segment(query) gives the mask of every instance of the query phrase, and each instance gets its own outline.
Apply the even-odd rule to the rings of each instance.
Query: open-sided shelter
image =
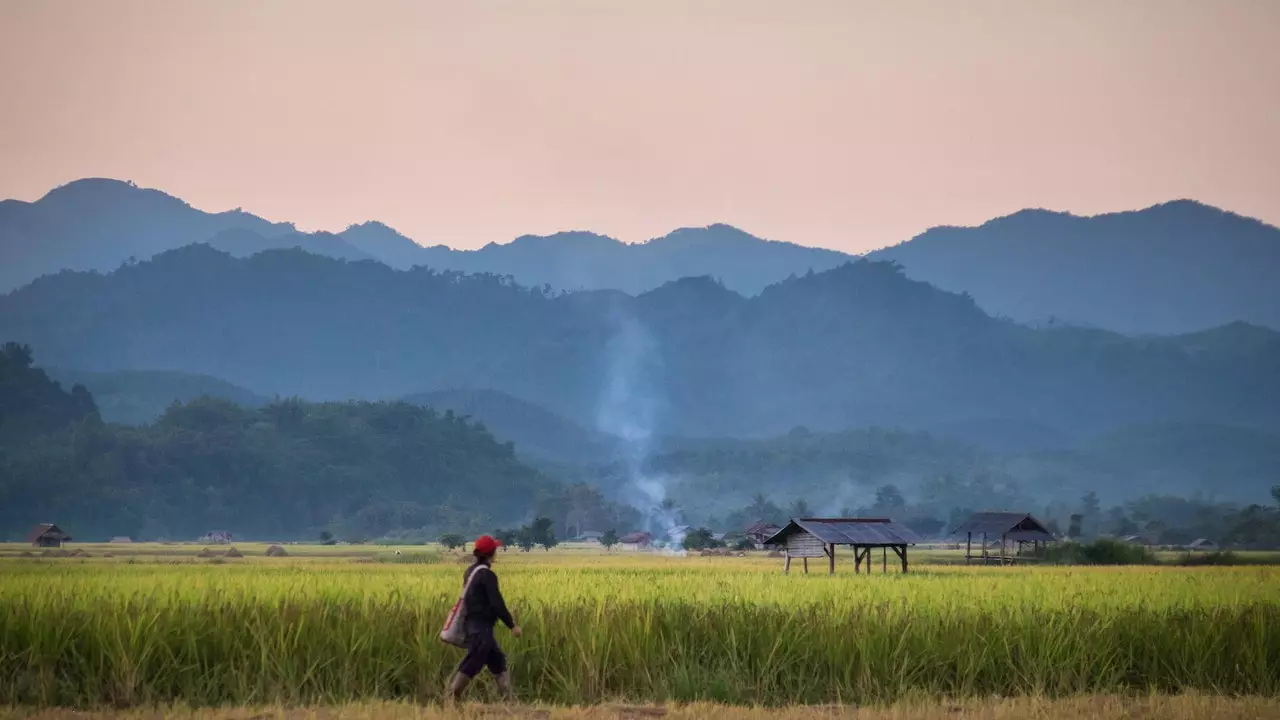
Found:
[[[978,512],[952,531],[953,536],[963,535],[966,539],[966,563],[977,560],[1002,564],[1012,564],[1022,552],[1024,544],[1031,543],[1034,551],[1038,551],[1042,543],[1052,542],[1054,537],[1043,524],[1026,512]],[[999,553],[994,555],[989,552],[989,546],[997,537],[1000,542]],[[972,544],[976,539],[981,543],[981,554],[976,556],[972,552]],[[1009,548],[1015,548],[1017,555],[1009,555]]]
[[[888,518],[792,518],[789,523],[766,541],[768,545],[782,546],[785,551],[784,572],[789,572],[792,558],[801,558],[807,573],[809,558],[828,558],[829,574],[834,574],[836,547],[842,545],[853,546],[856,573],[860,571],[865,560],[867,573],[871,572],[873,548],[882,549],[882,571],[887,573],[887,553],[891,549],[900,560],[902,572],[908,572],[907,548],[920,542],[918,536],[907,527]]]

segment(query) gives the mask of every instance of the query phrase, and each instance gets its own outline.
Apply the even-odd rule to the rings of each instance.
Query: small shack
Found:
[[[882,572],[887,572],[887,553],[891,549],[900,560],[902,573],[908,571],[908,546],[918,544],[921,540],[909,528],[888,518],[792,518],[788,524],[766,540],[767,545],[782,546],[784,550],[784,573],[789,573],[792,558],[802,558],[804,571],[808,573],[808,559],[827,557],[830,575],[835,573],[836,548],[840,545],[852,546],[855,560],[854,572],[859,573],[865,560],[868,575],[872,570],[871,552],[878,547],[882,550]]]
[[[1218,549],[1218,545],[1214,542],[1205,538],[1199,538],[1188,544],[1188,549],[1192,550],[1213,551]]]
[[[633,550],[646,549],[652,546],[653,540],[653,534],[646,532],[633,532],[622,536],[618,541],[623,548]]]
[[[744,535],[754,543],[758,549],[763,547],[767,540],[783,529],[769,522],[759,521],[745,529]]]
[[[130,544],[133,542],[131,538],[127,536],[116,536],[111,538],[110,543],[115,544]]]
[[[988,563],[1012,564],[1021,556],[1025,545],[1030,543],[1034,552],[1038,552],[1042,543],[1047,544],[1055,539],[1045,526],[1027,512],[993,512],[978,512],[952,531],[953,536],[963,535],[966,541],[965,550],[966,563],[976,560]],[[981,555],[972,554],[972,544],[976,540],[981,543]],[[989,552],[998,537],[999,545],[996,555]],[[1011,548],[1016,554],[1010,553]]]
[[[33,528],[29,533],[27,539],[30,544],[37,547],[50,548],[59,548],[64,542],[69,542],[73,539],[53,523],[41,523]]]

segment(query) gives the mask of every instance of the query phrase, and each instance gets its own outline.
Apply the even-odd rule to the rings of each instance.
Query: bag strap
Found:
[[[481,564],[475,567],[468,576],[461,594],[460,599],[465,599],[467,593],[473,581],[480,570],[489,570],[488,566]]]

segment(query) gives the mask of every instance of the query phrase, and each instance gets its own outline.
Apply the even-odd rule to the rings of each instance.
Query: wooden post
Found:
[[[784,566],[784,574],[789,574],[789,572],[791,561],[791,557],[788,551],[785,555]]]
[[[972,533],[971,531],[967,533],[966,544],[966,564],[969,564],[971,561],[971,547]]]
[[[987,534],[984,530],[982,540],[982,557],[985,563],[988,559],[988,541]]]
[[[907,552],[907,545],[895,545],[891,547],[900,558],[902,566],[902,572],[904,573],[908,572]]]
[[[829,574],[834,576],[835,572],[835,554],[836,544],[832,543],[830,546],[829,559]]]
[[[887,547],[882,546],[882,574],[887,574]]]
[[[803,558],[803,562],[804,572],[806,575],[808,572],[808,558],[807,556]]]
[[[855,574],[859,574],[861,571],[861,554],[859,546],[853,544],[853,548],[855,556]]]

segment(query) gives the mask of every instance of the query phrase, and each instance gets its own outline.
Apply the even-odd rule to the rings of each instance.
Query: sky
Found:
[[[587,229],[636,243],[683,227],[725,222],[767,238],[858,252],[900,242],[936,225],[972,225],[1031,206],[1093,215],[1189,197],[1280,225],[1280,3],[1274,0],[800,1],[749,0],[535,1],[123,0],[0,0],[0,198],[36,199],[52,188],[81,177],[111,177],[161,189],[210,212],[238,208],[309,230],[340,230],[353,223],[379,219],[424,244],[471,248],[528,234]]]

